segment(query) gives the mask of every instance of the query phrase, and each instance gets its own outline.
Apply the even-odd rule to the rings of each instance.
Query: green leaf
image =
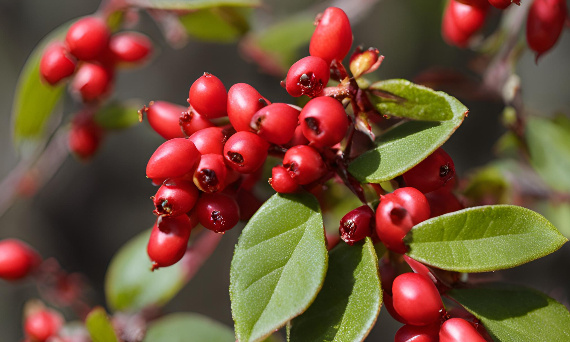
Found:
[[[552,201],[542,201],[537,203],[537,210],[545,216],[548,220],[552,222],[565,237],[570,237],[570,203],[564,202],[559,202],[553,199]]]
[[[547,184],[554,189],[561,191],[570,192],[570,160],[570,120],[558,118],[559,122],[555,123],[546,119],[533,117],[528,120],[525,132],[532,166]],[[566,124],[560,122],[561,120],[566,121]]]
[[[451,106],[442,92],[437,92],[430,88],[415,84],[407,80],[401,79],[392,79],[374,83],[370,86],[371,92],[369,97],[376,108],[382,115],[386,115],[425,121],[443,121],[452,119],[454,116]],[[375,89],[395,96],[384,97],[375,95]]]
[[[30,55],[27,60],[20,74],[16,88],[12,110],[12,123],[13,141],[16,146],[24,152],[31,152],[35,149],[36,145],[42,142],[49,133],[47,127],[54,110],[60,99],[65,88],[64,84],[60,85],[52,86],[42,81],[39,70],[39,64],[45,48],[52,42],[56,40],[62,40],[70,24],[66,24],[61,26],[42,39]]]
[[[326,249],[322,218],[318,202],[311,194],[282,195],[276,194],[263,204],[244,229],[236,247],[230,270],[230,290],[232,313],[235,323],[236,336],[239,341],[260,341],[306,310],[315,298],[323,283],[326,271],[328,254]]]
[[[234,332],[228,327],[207,317],[194,313],[174,313],[166,316],[154,321],[150,324],[143,342],[162,342],[166,341],[171,342],[235,342]]]
[[[86,318],[85,325],[93,342],[117,342],[118,340],[112,325],[109,319],[105,310],[101,307],[97,307],[88,314]]]
[[[181,262],[165,268],[161,268],[153,272],[150,270],[151,266],[146,248],[150,234],[150,230],[138,235],[121,248],[113,258],[107,271],[105,285],[105,292],[108,305],[115,310],[130,310],[134,311],[152,305],[163,305],[176,295],[186,282],[186,275],[183,271]]]
[[[412,121],[406,122],[393,128],[380,136],[376,143],[377,147],[361,155],[349,165],[349,172],[362,183],[378,183],[392,179],[402,174],[416,165],[432,153],[446,141],[461,124],[468,111],[466,107],[456,99],[444,93],[440,93],[450,105],[454,115],[452,119],[440,122]]]
[[[378,271],[378,262],[371,239],[367,238],[365,244],[352,246],[342,243],[331,251],[329,261],[329,267],[323,287],[314,302],[307,311],[292,321],[289,336],[291,341],[363,341],[376,321],[382,300],[382,293]]]
[[[481,272],[492,271],[514,267],[547,255],[557,250],[567,241],[548,220],[534,211],[521,207],[509,205],[494,205],[469,208],[443,215],[425,221],[415,226],[404,240],[410,247],[408,255],[420,262],[446,270],[462,272]]]
[[[248,17],[249,9],[228,7],[215,7],[196,11],[180,17],[180,21],[185,28],[188,34],[194,37],[205,41],[224,42],[233,42],[246,33],[249,29]]]
[[[101,109],[95,114],[94,119],[97,124],[103,128],[108,129],[125,129],[139,123],[138,110],[142,108],[142,104],[138,101],[128,101],[130,102],[119,103],[117,102],[108,104],[108,105]]]
[[[146,8],[169,10],[196,10],[224,6],[247,7],[257,6],[261,5],[261,0],[127,0],[128,4],[135,6]]]
[[[500,284],[492,284],[484,287],[467,289],[452,289],[448,294],[464,306],[469,311],[481,320],[487,330],[495,340],[505,342],[570,341],[570,314],[565,306],[544,294],[534,290],[519,286]]]

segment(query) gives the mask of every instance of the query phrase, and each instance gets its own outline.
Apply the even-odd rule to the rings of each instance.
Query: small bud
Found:
[[[378,69],[382,62],[385,56],[379,55],[378,49],[373,48],[363,51],[361,47],[358,47],[351,57],[350,60],[350,68],[351,72],[355,78],[359,78],[361,75],[369,73],[374,71]]]

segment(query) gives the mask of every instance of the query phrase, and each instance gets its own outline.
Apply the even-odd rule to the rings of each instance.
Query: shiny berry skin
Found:
[[[77,60],[71,55],[69,53],[63,44],[57,42],[49,45],[44,52],[40,61],[39,70],[43,80],[51,85],[55,85],[62,80],[72,75],[75,71]]]
[[[195,185],[190,181],[178,179],[170,179],[165,181],[154,196],[153,201],[155,208],[154,212],[156,215],[167,216],[176,216],[184,214],[190,211],[194,206],[199,196],[199,192]]]
[[[202,155],[207,154],[217,154],[222,155],[223,151],[223,147],[227,138],[222,128],[220,127],[209,127],[197,131],[191,135],[188,139],[193,142],[198,150]]]
[[[152,263],[152,270],[162,267],[170,266],[182,259],[186,251],[191,231],[197,223],[196,216],[189,217],[187,214],[171,217],[165,216],[159,216],[154,226],[153,226],[147,247],[147,253]]]
[[[286,147],[293,147],[299,145],[307,145],[310,143],[304,135],[303,132],[301,125],[297,125],[293,136],[292,139],[285,144]]]
[[[449,155],[441,148],[439,148],[425,159],[402,175],[407,186],[416,188],[423,193],[427,193],[443,187],[455,177],[455,169],[453,161]]]
[[[260,137],[273,144],[282,145],[286,143],[292,139],[298,123],[299,114],[299,110],[289,105],[282,103],[273,103],[257,111],[252,118],[251,123],[251,127]]]
[[[337,100],[330,97],[323,96],[310,100],[302,110],[299,119],[300,124],[304,135],[312,145],[318,148],[333,146],[341,141],[345,135],[349,124],[347,115],[341,103]]]
[[[154,101],[149,103],[149,107],[145,107],[139,111],[140,115],[146,114],[147,119],[153,130],[167,140],[175,138],[182,138],[185,136],[179,124],[179,119],[182,113],[186,111],[186,107],[181,106],[165,101]]]
[[[0,279],[11,281],[19,280],[27,276],[38,266],[41,261],[41,258],[38,253],[22,241],[15,239],[5,239],[0,241]]]
[[[463,31],[458,28],[456,23],[453,18],[453,14],[450,9],[450,4],[448,4],[444,11],[442,22],[441,33],[443,38],[447,44],[456,46],[460,48],[466,48],[469,44],[472,34]]]
[[[238,223],[240,216],[238,204],[233,197],[223,193],[215,193],[211,194],[204,193],[200,197],[196,206],[196,210],[200,224],[204,226],[204,227],[217,233],[222,233],[234,227]]]
[[[342,240],[346,242],[347,244],[352,245],[357,242],[362,240],[366,237],[372,236],[373,230],[375,227],[374,213],[368,205],[364,205],[347,213],[340,221],[339,233]]]
[[[317,97],[322,91],[329,81],[330,75],[329,65],[320,57],[309,56],[301,59],[292,65],[289,70],[286,79],[286,89],[289,94],[294,97],[298,97],[304,95],[311,97]]]
[[[529,48],[537,53],[537,58],[544,53],[551,49],[556,43],[563,29],[567,14],[566,0],[535,0],[530,7],[528,14],[526,28],[526,37]]]
[[[513,3],[519,4],[521,2],[516,0],[515,1],[511,0],[488,0],[490,4],[496,8],[501,9],[505,9]]]
[[[440,326],[439,322],[426,326],[416,326],[407,324],[401,327],[396,333],[394,341],[397,342],[439,342],[439,330]]]
[[[106,95],[107,95],[111,87],[113,76],[110,70],[98,64],[90,63],[85,63],[80,66],[73,79],[71,85],[71,89],[72,93],[78,94],[84,102],[89,102],[99,100]]]
[[[200,154],[192,141],[184,138],[175,138],[165,142],[157,148],[149,160],[146,169],[147,178],[154,179],[180,178],[188,175],[191,176],[200,159]]]
[[[430,279],[418,273],[405,273],[398,276],[393,282],[392,289],[393,306],[396,312],[409,324],[419,326],[424,326],[434,323],[441,318],[444,310],[442,301],[439,293],[436,287]]]
[[[32,313],[25,318],[24,329],[27,337],[36,342],[42,342],[46,341],[51,337],[56,336],[63,325],[64,321],[60,314],[52,310],[45,309],[41,309]]]
[[[225,144],[223,153],[226,164],[234,170],[243,174],[252,173],[262,166],[267,157],[269,145],[265,140],[255,134],[250,132],[240,131],[230,137]]]
[[[293,193],[299,190],[299,185],[291,177],[288,171],[283,165],[278,165],[272,168],[272,177],[268,180],[270,184],[275,191],[279,193]]]
[[[65,40],[71,54],[81,60],[93,60],[100,56],[106,49],[109,41],[110,32],[103,20],[93,17],[86,17],[79,20],[72,25],[67,32]]]
[[[214,125],[210,120],[194,111],[189,108],[188,111],[184,111],[179,118],[179,124],[181,128],[185,135],[190,136],[196,132],[202,129],[210,127],[214,127]]]
[[[262,96],[257,90],[248,84],[244,83],[239,83],[234,85],[228,90],[227,112],[230,122],[236,131],[252,131],[250,126],[252,117],[256,112],[271,103],[267,99]]]
[[[199,164],[193,176],[193,182],[200,190],[207,193],[211,193],[220,191],[224,189],[227,173],[227,168],[222,155],[220,154],[203,154]]]
[[[71,128],[69,132],[68,143],[69,148],[72,153],[81,159],[86,160],[92,157],[98,150],[104,135],[104,131],[98,124],[94,122],[92,116],[79,114],[74,119],[71,124]]]
[[[445,214],[457,211],[463,209],[464,207],[458,199],[452,192],[445,188],[441,188],[432,192],[426,193],[425,195],[430,207],[431,214],[430,217],[436,217]]]
[[[217,118],[227,116],[227,92],[222,82],[215,76],[209,73],[204,73],[204,75],[197,79],[192,85],[189,91],[189,103],[199,114],[207,118]]]
[[[489,3],[483,3],[480,5],[469,5],[461,3],[455,0],[451,0],[449,4],[449,10],[451,13],[451,17],[458,29],[463,32],[471,36],[476,32],[483,27],[489,7]]]
[[[324,175],[326,171],[326,167],[320,154],[312,147],[304,145],[300,145],[291,148],[284,154],[283,165],[287,170],[294,181],[301,185],[305,185],[317,180]]]
[[[116,62],[131,63],[137,63],[142,62],[149,57],[153,49],[153,45],[150,39],[145,35],[135,32],[122,32],[111,36],[109,43],[109,48]]]
[[[335,7],[329,7],[323,13],[319,20],[316,28],[311,38],[309,49],[310,55],[322,58],[330,65],[332,60],[342,61],[349,51],[353,41],[352,31],[349,20],[346,14],[342,9]]]
[[[472,324],[465,320],[461,318],[451,318],[444,322],[440,329],[439,334],[439,342],[485,342],[486,340],[480,335]]]

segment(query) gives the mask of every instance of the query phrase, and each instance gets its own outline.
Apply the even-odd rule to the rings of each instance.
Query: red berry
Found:
[[[204,193],[200,197],[196,206],[196,209],[199,221],[204,227],[217,233],[222,233],[234,227],[238,222],[240,218],[239,207],[234,198],[224,193],[214,193],[210,194]]]
[[[198,150],[202,155],[209,154],[217,154],[222,155],[223,151],[223,147],[227,138],[222,128],[220,127],[208,127],[195,132],[188,139],[193,142]]]
[[[58,313],[52,310],[45,309],[41,309],[32,313],[25,318],[24,329],[27,336],[34,341],[39,342],[43,342],[47,340],[51,337],[57,335],[64,322],[62,316]]]
[[[191,231],[197,223],[195,215],[191,216],[185,214],[173,217],[163,216],[159,216],[155,224],[152,229],[147,248],[148,255],[153,264],[152,270],[162,267],[170,266],[178,262],[185,254]]]
[[[104,132],[102,128],[95,123],[90,115],[78,114],[71,123],[71,128],[69,132],[68,142],[70,151],[80,158],[86,160],[90,158],[95,154],[99,147],[103,138]]]
[[[62,43],[57,42],[49,45],[44,52],[40,61],[39,69],[42,77],[45,81],[51,85],[55,85],[60,81],[65,78],[72,75],[75,71],[77,62],[75,58],[71,56],[65,47]]]
[[[426,198],[421,192],[416,189],[412,187],[405,187],[395,190],[392,194],[396,196],[399,202],[406,210],[409,214],[414,225],[418,224],[426,220],[430,217],[430,208]]]
[[[323,89],[327,84],[330,76],[329,65],[326,61],[319,57],[309,56],[299,60],[290,67],[286,79],[286,90],[291,96],[298,97],[304,95],[315,97],[319,96]]]
[[[103,97],[108,93],[111,87],[113,76],[109,70],[98,64],[89,63],[85,63],[80,66],[71,83],[71,91],[79,95],[84,102],[89,102],[101,99]]]
[[[287,170],[291,178],[298,184],[305,185],[317,180],[323,176],[326,171],[326,167],[320,154],[312,147],[304,145],[300,145],[291,148],[286,152],[283,161],[283,165]]]
[[[293,136],[291,140],[284,145],[287,147],[291,147],[299,145],[307,145],[310,143],[304,135],[303,132],[301,125],[297,125]]]
[[[222,82],[215,76],[209,73],[204,73],[204,75],[197,79],[192,85],[189,91],[189,104],[200,114],[207,118],[219,118],[227,115],[226,106],[227,108],[227,92]]]
[[[489,3],[485,2],[480,5],[470,5],[464,4],[455,0],[451,0],[449,4],[449,10],[451,13],[451,17],[458,29],[471,36],[476,32],[483,27],[489,7]]]
[[[371,236],[375,225],[374,213],[368,205],[364,205],[347,213],[340,221],[339,233],[342,240],[351,245],[365,238]]]
[[[142,62],[152,53],[153,45],[150,39],[145,35],[135,32],[122,32],[111,36],[109,43],[109,48],[115,59],[117,62],[133,63]]]
[[[517,4],[521,4],[519,0],[488,0],[491,5],[499,9],[504,9],[511,5],[513,2]]]
[[[41,261],[41,258],[38,253],[22,241],[15,239],[6,239],[1,241],[0,242],[0,278],[6,280],[12,281],[22,279],[28,275],[38,266]]]
[[[93,17],[85,17],[74,23],[69,29],[66,36],[66,42],[70,52],[72,54],[81,60],[92,60],[97,58],[106,50],[109,40],[110,32],[103,20]]]
[[[391,287],[389,292],[387,291],[383,292],[383,296],[382,301],[383,299],[383,304],[388,312],[392,317],[393,318],[399,322],[405,324],[407,324],[406,320],[399,315],[395,310],[393,306],[393,299],[390,293],[392,292]]]
[[[427,193],[443,187],[455,177],[455,170],[453,161],[449,155],[441,148],[439,148],[421,162],[403,174],[403,179],[407,186],[416,188],[422,192]]]
[[[340,61],[347,55],[353,42],[353,38],[350,23],[346,14],[342,9],[334,7],[329,7],[324,12],[319,20],[316,28],[311,38],[309,50],[310,50],[310,55],[322,58],[330,65],[331,61],[335,60]]]
[[[527,42],[530,48],[537,53],[537,58],[544,53],[551,49],[556,43],[563,29],[567,14],[566,0],[535,0],[530,7],[527,19],[526,32]]]
[[[431,213],[430,217],[436,217],[445,214],[457,211],[463,209],[464,207],[454,194],[446,188],[442,188],[426,194],[425,195],[430,207]]]
[[[203,154],[199,164],[194,174],[193,179],[194,184],[202,191],[208,193],[217,192],[224,189],[227,173],[227,168],[222,155],[220,154]]]
[[[190,136],[199,130],[215,126],[210,120],[203,116],[199,114],[195,111],[189,108],[188,111],[182,112],[179,118],[179,124],[183,131],[185,135]]]
[[[279,165],[272,168],[272,176],[269,180],[269,183],[277,193],[291,193],[295,192],[299,189],[299,185],[293,179],[290,175],[287,169],[283,165]]]
[[[243,174],[252,173],[262,166],[267,156],[269,145],[265,140],[255,134],[250,132],[240,131],[230,137],[224,146],[224,150],[223,152],[226,164],[234,170]]]
[[[291,140],[293,136],[298,123],[299,114],[299,110],[287,104],[281,103],[273,103],[257,111],[251,121],[251,128],[262,138],[271,143],[282,145]]]
[[[153,179],[180,178],[187,175],[191,176],[200,159],[200,154],[192,141],[184,138],[175,138],[165,142],[156,149],[149,161],[146,168],[146,174],[148,178]]]
[[[348,117],[341,103],[335,99],[323,96],[310,100],[302,110],[299,119],[300,124],[304,135],[312,145],[318,148],[333,146],[341,141],[344,137],[348,128]]]
[[[155,101],[150,102],[149,106],[142,109],[138,112],[142,116],[144,112],[150,125],[159,135],[166,139],[181,138],[185,136],[179,124],[179,119],[182,113],[186,111],[186,108],[166,101]]]
[[[409,324],[420,326],[424,326],[434,323],[442,317],[443,310],[443,304],[437,288],[429,278],[417,273],[405,273],[400,275],[394,280],[392,288],[393,307],[400,316]]]
[[[158,190],[153,199],[155,207],[154,213],[157,215],[168,216],[176,216],[184,214],[190,211],[194,206],[198,198],[199,194],[198,190],[192,182],[179,179],[169,179]]]
[[[435,323],[427,326],[416,326],[407,324],[401,327],[396,333],[394,341],[397,342],[439,342],[439,330],[440,326],[439,321]]]
[[[465,48],[468,46],[470,39],[472,35],[461,30],[457,26],[456,22],[452,17],[453,15],[450,9],[450,4],[448,4],[444,11],[441,30],[442,36],[447,44],[456,46],[461,48]]]
[[[230,122],[236,131],[250,131],[252,130],[250,126],[252,117],[256,112],[271,103],[267,99],[262,96],[257,90],[248,84],[244,83],[234,84],[228,91],[227,112]]]
[[[472,324],[465,320],[461,318],[451,318],[443,323],[440,329],[439,334],[439,342],[485,342],[486,340],[480,335]]]

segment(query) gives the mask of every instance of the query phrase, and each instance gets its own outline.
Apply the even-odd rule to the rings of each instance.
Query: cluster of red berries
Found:
[[[464,48],[468,45],[473,35],[483,27],[490,5],[500,9],[505,9],[513,3],[520,5],[520,0],[450,0],[444,12],[442,27],[442,35],[449,44]],[[567,16],[567,6],[565,0],[534,0],[528,14],[526,28],[526,35],[528,46],[539,56],[551,49],[557,41],[563,29]]]

